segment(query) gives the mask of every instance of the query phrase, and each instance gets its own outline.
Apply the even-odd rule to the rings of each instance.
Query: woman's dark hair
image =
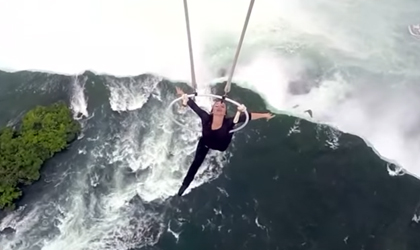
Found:
[[[213,103],[210,113],[213,113],[213,108],[214,104],[218,102],[225,103],[222,99],[219,98],[215,98],[213,101]],[[226,109],[225,115],[227,115],[227,106]]]

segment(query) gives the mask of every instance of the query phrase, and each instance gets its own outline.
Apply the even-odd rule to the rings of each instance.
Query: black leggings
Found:
[[[192,181],[199,168],[203,162],[210,148],[206,146],[201,137],[200,139],[197,146],[194,159],[189,169],[187,174],[184,179],[182,184],[188,187]]]

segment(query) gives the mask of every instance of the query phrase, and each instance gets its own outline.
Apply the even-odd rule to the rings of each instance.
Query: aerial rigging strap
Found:
[[[222,100],[226,100],[238,106],[242,106],[240,104],[226,97],[229,92],[231,87],[231,83],[241,48],[251,14],[252,10],[255,0],[251,0],[250,3],[245,21],[239,42],[231,69],[226,85],[224,89],[225,94],[221,98]],[[170,107],[177,101],[180,99],[183,99],[183,103],[185,106],[189,96],[198,96],[196,91],[197,87],[195,74],[193,54],[189,17],[188,10],[187,0],[183,0],[184,2],[184,9],[188,40],[189,51],[191,74],[191,78],[192,86],[196,92],[192,95],[184,96],[173,101],[170,105]],[[230,132],[234,132],[241,129],[248,123],[249,119],[248,112],[245,112],[246,118],[246,120],[243,125],[237,128],[230,131]],[[235,124],[239,121],[240,111],[237,112],[234,118],[234,122]],[[206,96],[221,97],[216,95],[200,95],[202,96]],[[177,120],[176,122],[181,125]],[[245,105],[243,110],[245,111]]]
[[[230,74],[224,90],[226,96],[230,89],[231,83],[234,72],[237,62],[242,45],[243,41],[246,31],[251,14],[254,3],[255,0],[251,0],[250,3],[245,21],[242,31],[241,35],[237,48],[233,63],[232,65]],[[183,0],[185,1],[187,0]]]
[[[193,52],[191,39],[191,35],[189,18],[187,1],[188,0],[184,0],[184,9],[185,17],[187,32],[188,41],[189,51],[190,62],[191,74],[192,87],[193,87],[196,92],[197,85],[196,87],[196,84],[195,72],[194,65]]]

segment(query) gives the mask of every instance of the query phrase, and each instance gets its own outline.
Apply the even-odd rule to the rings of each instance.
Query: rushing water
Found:
[[[419,113],[414,112],[419,105],[419,87],[420,43],[408,34],[407,25],[419,22],[420,8],[414,0],[376,2],[358,1],[256,1],[233,82],[248,89],[233,88],[231,96],[247,105],[248,109],[258,111],[268,108],[279,114],[271,122],[253,121],[235,137],[232,147],[226,153],[211,153],[184,199],[173,198],[193,156],[198,134],[178,127],[170,121],[165,109],[174,96],[173,87],[176,81],[188,82],[190,75],[182,3],[171,1],[71,1],[58,3],[51,1],[0,1],[0,67],[7,70],[33,69],[38,72],[0,73],[0,124],[4,125],[16,121],[23,113],[37,104],[47,104],[57,100],[66,100],[83,126],[83,136],[65,152],[56,156],[43,167],[41,181],[24,189],[25,195],[17,212],[4,215],[0,229],[12,228],[16,231],[0,235],[0,245],[6,249],[126,249],[148,246],[165,249],[181,248],[226,249],[238,248],[261,249],[334,249],[346,247],[353,249],[419,249],[414,237],[418,229],[411,220],[416,220],[418,181],[410,176],[401,176],[402,168],[414,175],[420,175]],[[209,91],[208,84],[223,81],[222,71],[230,66],[247,8],[247,2],[238,1],[193,1],[189,2],[197,74],[201,91]],[[177,118],[192,126],[200,126],[192,111],[180,109]],[[377,155],[361,140],[339,131],[361,136]],[[389,165],[379,159],[378,155],[399,166]],[[200,99],[200,104],[208,108],[210,100]],[[282,114],[288,114],[315,122],[311,123]],[[308,109],[313,110],[313,119],[303,112]],[[48,75],[39,71],[57,72]],[[99,73],[83,72],[88,69]]]

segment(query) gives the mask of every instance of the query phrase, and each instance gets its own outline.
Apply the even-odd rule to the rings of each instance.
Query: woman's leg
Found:
[[[209,150],[209,149],[204,143],[201,137],[200,139],[197,146],[194,159],[188,171],[178,192],[178,195],[181,196],[186,189],[190,184],[194,178],[194,177],[205,158]]]

